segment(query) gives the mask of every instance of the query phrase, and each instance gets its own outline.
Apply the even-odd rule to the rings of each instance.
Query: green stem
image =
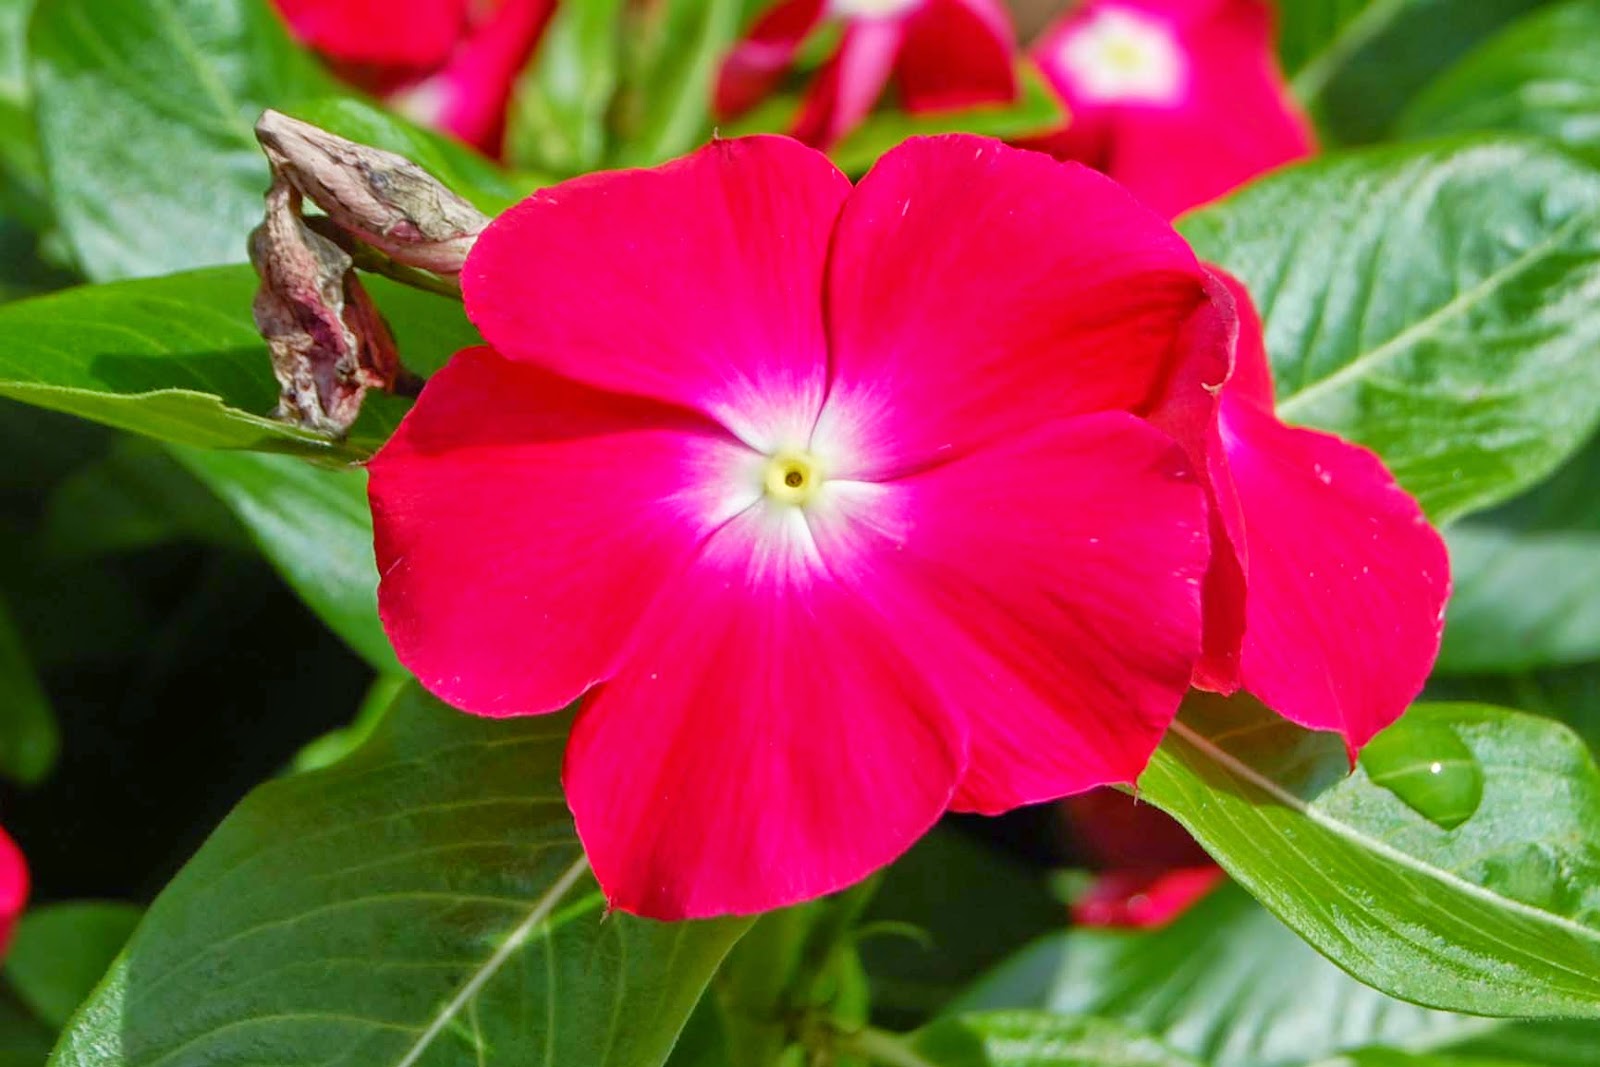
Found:
[[[833,1052],[856,1057],[887,1067],[938,1067],[912,1049],[900,1035],[870,1027],[848,1030],[829,1028],[825,1039]]]

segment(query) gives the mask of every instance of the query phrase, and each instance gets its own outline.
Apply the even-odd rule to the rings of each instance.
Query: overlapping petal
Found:
[[[1158,399],[1177,360],[1179,340],[1187,322],[1208,300],[1203,273],[1185,242],[1165,223],[1100,174],[978,137],[954,135],[911,140],[884,156],[858,187],[840,217],[828,290],[833,381],[818,432],[840,442],[848,477],[880,477],[1072,414],[1104,410],[1147,410]]]
[[[703,411],[760,449],[805,439],[824,393],[827,369],[821,295],[830,233],[851,184],[826,158],[785,137],[757,137],[714,143],[658,169],[588,175],[536,193],[501,216],[477,241],[461,277],[469,315],[491,345],[511,359],[535,364],[598,387],[653,397]]]
[[[1304,726],[1341,732],[1352,752],[1401,715],[1420,690],[1438,654],[1450,581],[1446,546],[1418,505],[1372,452],[1326,433],[1284,425],[1272,411],[1271,377],[1258,316],[1242,284],[1225,277],[1237,300],[1241,329],[1234,374],[1222,394],[1219,424],[1228,477],[1235,486],[1243,520],[1246,624],[1240,674],[1244,687],[1281,715]]]
[[[590,862],[614,907],[668,919],[766,910],[842,888],[895,858],[927,830],[945,809],[964,763],[965,732],[961,717],[948,715],[893,636],[891,624],[832,574],[795,509],[779,517],[759,506],[719,530],[694,566],[668,585],[639,626],[636,649],[623,669],[584,706],[568,747],[564,782]]]
[[[993,813],[1114,782],[1131,782],[1141,772],[1185,694],[1199,645],[1200,585],[1208,554],[1205,497],[1182,452],[1164,433],[1123,412],[1052,421],[896,482],[841,488],[837,514],[824,513],[815,530],[819,551],[892,620],[912,664],[970,724],[970,765],[954,804],[961,809]]]
[[[706,535],[760,492],[749,451],[701,416],[652,401],[593,390],[482,348],[460,353],[430,381],[417,405],[369,466],[369,493],[375,521],[381,615],[400,660],[434,692],[461,709],[496,716],[556,711],[613,673],[635,624],[658,587],[687,564]]]
[[[1353,752],[1400,715],[1419,692],[1439,651],[1450,569],[1444,545],[1419,508],[1373,453],[1328,434],[1286,426],[1269,413],[1251,405],[1224,401],[1222,422],[1226,452],[1243,511],[1248,545],[1246,627],[1240,673],[1245,688],[1287,719],[1312,728],[1339,731]]]

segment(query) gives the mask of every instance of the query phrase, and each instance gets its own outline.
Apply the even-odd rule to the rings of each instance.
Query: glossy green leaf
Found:
[[[1518,672],[1600,658],[1600,599],[1593,594],[1600,584],[1600,438],[1595,437],[1550,480],[1492,512],[1472,517],[1447,530],[1454,585],[1438,669],[1449,672]]]
[[[60,744],[54,712],[37,676],[21,635],[5,602],[0,600],[0,774],[24,785],[35,785],[44,779],[54,767]]]
[[[160,278],[77,288],[0,307],[0,395],[174,443],[199,447],[294,452],[333,461],[364,458],[390,433],[408,404],[396,398],[373,396],[347,442],[336,443],[269,418],[278,393],[266,352],[249,311],[257,282],[249,267],[216,268]],[[369,288],[394,329],[403,358],[411,368],[426,374],[476,338],[458,303],[375,279]]]
[[[1341,143],[1365,143],[1381,138],[1407,103],[1428,81],[1506,23],[1548,0],[1294,0],[1275,5],[1280,23],[1280,53],[1293,92],[1308,105],[1328,136]]]
[[[1593,0],[1571,0],[1524,17],[1481,45],[1427,87],[1408,107],[1396,127],[1401,135],[1414,137],[1484,130],[1525,132],[1549,138],[1600,165],[1600,64],[1595,63],[1595,47],[1600,38],[1600,4]]]
[[[1441,521],[1500,501],[1543,477],[1586,441],[1600,416],[1600,307],[1592,296],[1600,285],[1600,175],[1557,152],[1524,142],[1392,147],[1331,158],[1269,177],[1219,204],[1188,216],[1181,227],[1203,258],[1219,263],[1245,280],[1262,311],[1281,415],[1287,420],[1334,432],[1376,450],[1434,518]]]
[[[296,754],[289,769],[297,774],[329,767],[358,752],[379,728],[396,699],[410,682],[409,676],[397,673],[379,675],[371,684],[356,713],[348,725],[327,733],[304,746]]]
[[[895,1059],[885,1054],[878,1062],[924,1067],[1200,1067],[1199,1063],[1145,1034],[1105,1019],[1071,1018],[1041,1012],[997,1011],[967,1014],[940,1021],[917,1033],[908,1043],[916,1059]]]
[[[296,103],[333,92],[334,86],[309,55],[291,44],[281,20],[264,0],[155,0],[110,4],[97,0],[39,0],[30,36],[40,138],[55,212],[83,272],[95,281],[156,275],[202,266],[245,261],[247,235],[260,218],[269,171],[252,134],[253,123],[266,106],[292,111]]]
[[[487,720],[455,712],[411,687],[400,697],[369,744],[331,768],[272,781],[247,796],[153,904],[125,953],[76,1019],[50,1061],[56,1067],[183,1067],[194,1064],[348,1065],[352,1067],[650,1067],[663,1061],[707,980],[747,920],[662,924],[604,912],[559,790],[568,715]]]
[[[737,38],[743,14],[743,0],[669,0],[639,11],[640,22],[629,35],[637,42],[623,76],[624,94],[618,109],[623,134],[612,162],[625,166],[649,166],[681,154],[703,141],[712,130],[711,109],[715,79],[722,60]]]
[[[520,77],[511,104],[506,137],[507,155],[519,164],[565,175],[578,174],[599,168],[609,149],[608,113],[619,85],[624,7],[622,0],[584,0],[559,5],[551,18],[533,61]]]
[[[1432,735],[1446,730],[1466,746],[1482,778],[1481,801],[1471,817],[1449,829],[1455,808],[1434,811],[1375,783],[1363,767],[1348,777],[1341,739],[1296,728],[1248,699],[1192,698],[1139,783],[1141,796],[1174,815],[1233,876],[1289,926],[1356,977],[1395,996],[1440,1008],[1489,1015],[1600,1017],[1600,774],[1583,742],[1556,722],[1476,705],[1417,705],[1391,731],[1386,744],[1411,746],[1416,761],[1427,766],[1448,756],[1429,746]]]
[[[241,452],[211,451],[173,447],[173,456],[230,508],[269,561],[315,613],[375,669],[390,673],[400,669],[378,620],[376,594],[378,578],[372,544],[372,524],[366,498],[366,472],[361,469],[328,469],[288,456]]]
[[[1081,928],[1040,939],[985,977],[954,1005],[955,1012],[1032,1008],[1066,1016],[1098,1016],[1122,1022],[1203,1061],[1235,1067],[1288,1067],[1370,1045],[1411,1046],[1436,1043],[1483,1030],[1484,1020],[1419,1007],[1388,996],[1355,980],[1320,954],[1234,885],[1223,885],[1167,927],[1153,931]]]
[[[119,903],[73,902],[32,907],[18,923],[5,959],[4,975],[11,988],[36,1016],[53,1028],[60,1029],[94,989],[132,933],[142,914],[139,908]]]

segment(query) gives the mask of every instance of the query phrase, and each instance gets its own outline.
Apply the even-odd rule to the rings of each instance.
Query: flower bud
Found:
[[[395,153],[353,142],[273,110],[265,111],[255,126],[257,137],[276,173],[322,209],[338,226],[400,264],[450,276],[460,273],[468,251],[490,219],[417,165]]]
[[[253,307],[256,325],[267,342],[282,395],[275,416],[319,432],[343,437],[357,417],[367,387],[392,389],[402,374],[393,337],[352,269],[352,258],[329,240],[315,233],[300,219],[300,195],[280,179],[268,193],[266,219],[251,235],[250,256],[261,282]]]

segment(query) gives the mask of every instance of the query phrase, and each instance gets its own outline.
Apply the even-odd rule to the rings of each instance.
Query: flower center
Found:
[[[836,17],[847,19],[882,19],[897,16],[915,6],[922,0],[830,0],[829,11]]]
[[[1060,50],[1060,59],[1071,75],[1078,91],[1088,99],[1112,102],[1175,103],[1181,94],[1185,62],[1183,53],[1168,25],[1133,11],[1110,9],[1097,13],[1067,37]]]
[[[823,471],[816,457],[807,451],[786,448],[768,457],[763,476],[763,485],[766,495],[777,503],[803,507],[814,499],[824,483]]]

